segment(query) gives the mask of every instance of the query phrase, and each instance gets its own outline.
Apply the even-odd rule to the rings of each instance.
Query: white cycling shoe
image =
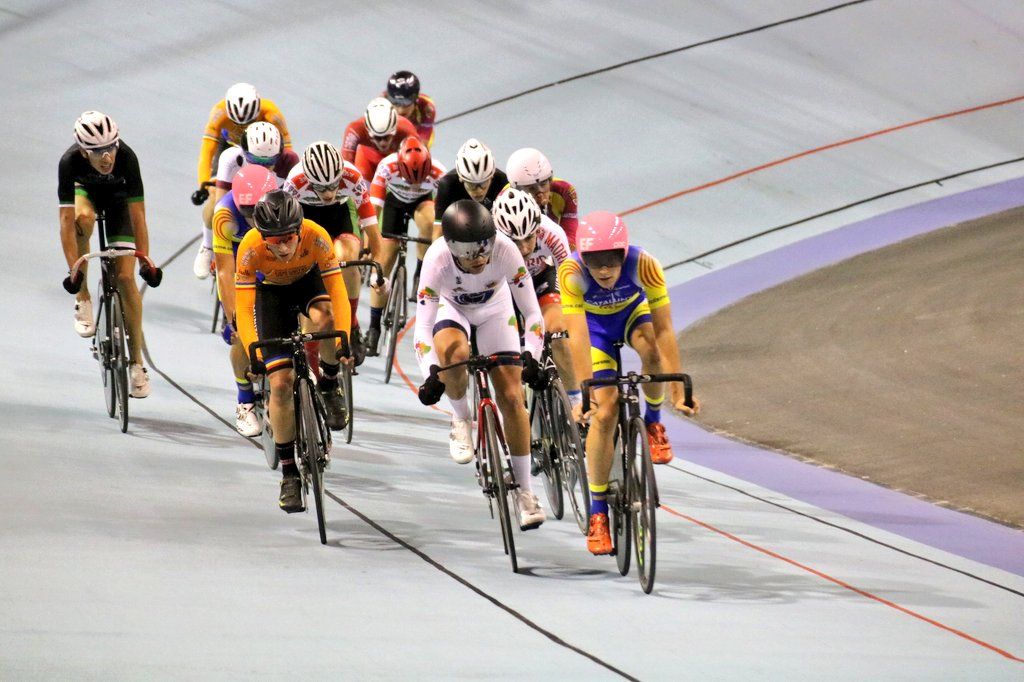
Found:
[[[196,256],[193,267],[195,276],[199,279],[205,279],[210,275],[213,257],[213,250],[201,244],[199,251]]]
[[[474,456],[471,433],[471,420],[453,418],[451,422],[450,439],[450,454],[453,460],[460,464],[466,464],[473,460]]]
[[[262,431],[262,426],[255,412],[255,407],[253,403],[239,403],[236,408],[236,430],[242,435],[248,437],[258,436]]]
[[[76,301],[74,308],[74,325],[76,333],[83,338],[89,338],[95,335],[95,323],[93,317],[93,310],[91,298],[83,300]]]
[[[146,398],[150,393],[150,384],[147,369],[138,363],[134,363],[130,365],[130,388],[129,395],[133,398]]]
[[[520,529],[524,531],[539,527],[546,519],[546,515],[537,497],[534,493],[526,491],[518,488],[514,493],[515,502],[518,509]]]

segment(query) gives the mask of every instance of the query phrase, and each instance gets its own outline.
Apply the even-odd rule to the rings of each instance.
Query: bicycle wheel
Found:
[[[211,279],[213,280],[212,289],[214,303],[214,307],[210,333],[215,334],[219,332],[218,325],[223,311],[222,310],[217,287],[217,281],[216,270]]]
[[[113,370],[116,399],[116,411],[121,432],[126,433],[128,424],[128,405],[129,391],[128,382],[129,364],[127,352],[127,330],[124,319],[123,310],[119,293],[115,291],[112,295],[110,312],[111,316],[111,362]]]
[[[550,390],[552,422],[557,436],[555,443],[557,451],[557,462],[561,470],[561,480],[577,523],[582,533],[586,535],[589,530],[589,516],[590,502],[589,481],[586,468],[585,451],[578,427],[572,417],[572,408],[562,382],[556,379]]]
[[[397,267],[388,300],[387,309],[388,320],[390,320],[390,331],[388,337],[387,353],[385,371],[385,383],[389,383],[394,363],[398,336],[401,329],[404,324],[402,311],[404,307],[405,273],[404,267]]]
[[[504,444],[499,443],[497,436],[497,417],[493,407],[486,407],[484,411],[484,423],[479,427],[485,429],[483,441],[487,450],[487,458],[488,466],[494,498],[498,508],[500,525],[506,554],[509,556],[513,572],[518,572],[518,568],[514,542],[512,523],[509,507],[509,497],[510,493],[505,479],[503,463],[504,459]]]
[[[269,417],[269,392],[266,378],[264,374],[256,391],[254,405],[257,418],[262,425],[261,442],[267,463],[272,470],[276,470],[280,464],[273,436],[273,431]]]
[[[327,544],[323,494],[323,472],[325,448],[322,439],[322,432],[319,427],[310,382],[298,379],[299,409],[297,416],[296,452],[304,462],[313,495],[321,544]]]
[[[352,442],[354,423],[354,413],[353,396],[352,373],[351,368],[344,364],[341,369],[343,389],[347,415],[346,436],[346,443],[349,444]]]
[[[103,387],[106,410],[109,417],[114,418],[117,407],[114,369],[111,359],[112,354],[111,327],[110,300],[105,294],[101,294],[98,309],[96,328],[96,336],[94,342],[96,358],[99,362]]]
[[[631,549],[630,545],[631,537],[629,503],[628,477],[624,464],[625,451],[627,447],[625,435],[622,431],[621,421],[616,427],[614,460],[609,485],[608,498],[611,533],[617,566],[621,575],[625,576],[629,570]]]
[[[552,403],[550,390],[543,391],[531,391],[531,403],[529,413],[531,420],[531,446],[533,456],[543,475],[546,496],[553,515],[557,519],[562,519],[564,514],[564,500],[562,492],[562,481],[556,443],[558,437],[550,408]]]
[[[639,580],[643,591],[649,594],[654,586],[656,562],[656,512],[658,505],[658,495],[653,464],[651,458],[645,425],[641,418],[637,417],[630,422],[630,448],[632,452],[630,469],[627,474],[629,478],[630,499],[634,502],[631,506],[631,515],[632,537]]]

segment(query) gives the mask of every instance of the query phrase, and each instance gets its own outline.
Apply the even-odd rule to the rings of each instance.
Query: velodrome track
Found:
[[[933,229],[959,220],[965,204],[980,214],[1002,210],[1005,192],[981,189],[1024,175],[1019,74],[1023,13],[1016,3],[899,3],[876,0],[837,7],[821,2],[721,3],[705,9],[649,4],[643,16],[616,6],[442,4],[430,15],[415,13],[423,35],[390,49],[408,11],[396,5],[344,11],[309,5],[290,14],[271,4],[5,6],[0,25],[1,80],[19,139],[5,136],[4,213],[0,228],[7,247],[2,448],[4,531],[0,536],[0,575],[4,580],[0,665],[5,677],[267,677],[298,673],[322,677],[442,677],[833,678],[1019,679],[1024,652],[1022,534],[790,460],[709,436],[691,423],[671,422],[678,461],[657,471],[666,509],[659,515],[659,586],[648,598],[607,559],[590,557],[570,523],[557,521],[517,538],[523,575],[512,575],[470,472],[447,459],[445,416],[421,407],[400,380],[384,386],[380,360],[370,360],[357,378],[357,441],[335,451],[328,548],[318,544],[314,518],[276,510],[276,481],[259,452],[230,428],[233,398],[223,344],[209,331],[210,287],[190,275],[198,214],[188,202],[200,127],[210,106],[232,81],[250,79],[283,108],[298,144],[339,135],[393,68],[414,68],[445,118],[538,86],[686,45],[688,49],[579,78],[454,118],[439,127],[435,153],[448,164],[464,138],[478,135],[503,159],[519,145],[538,145],[580,190],[582,209],[631,210],[631,232],[667,265],[679,327],[778,279],[780,263],[811,269],[899,237],[883,227],[928,213]],[[164,285],[146,293],[146,344],[154,367],[153,396],[135,402],[128,436],[104,418],[95,365],[72,329],[56,235],[55,166],[78,111],[97,107],[114,116],[142,162],[154,256],[168,265]],[[856,248],[828,241],[829,234],[867,235]],[[714,249],[789,223],[797,224],[720,251]],[[418,382],[408,340],[399,361]]]

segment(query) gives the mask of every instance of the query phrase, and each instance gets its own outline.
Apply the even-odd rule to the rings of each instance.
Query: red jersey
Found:
[[[568,181],[556,177],[551,179],[551,192],[548,205],[544,213],[559,225],[564,231],[573,251],[576,247],[576,234],[578,227],[578,202],[575,187]]]
[[[413,110],[408,117],[410,121],[414,124],[418,138],[426,145],[428,149],[432,146],[435,136],[436,107],[432,98],[424,94],[419,94]],[[388,93],[382,92],[380,96],[386,98]]]

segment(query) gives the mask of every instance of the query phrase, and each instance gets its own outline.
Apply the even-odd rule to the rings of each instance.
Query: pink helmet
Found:
[[[263,166],[253,164],[249,164],[244,166],[237,172],[232,181],[232,191],[235,205],[239,207],[252,207],[261,199],[266,192],[277,188],[277,182],[270,170]]]
[[[629,246],[628,231],[626,225],[618,215],[607,211],[596,211],[590,213],[582,218],[579,224],[576,237],[579,254],[602,251],[621,250],[625,254]]]

